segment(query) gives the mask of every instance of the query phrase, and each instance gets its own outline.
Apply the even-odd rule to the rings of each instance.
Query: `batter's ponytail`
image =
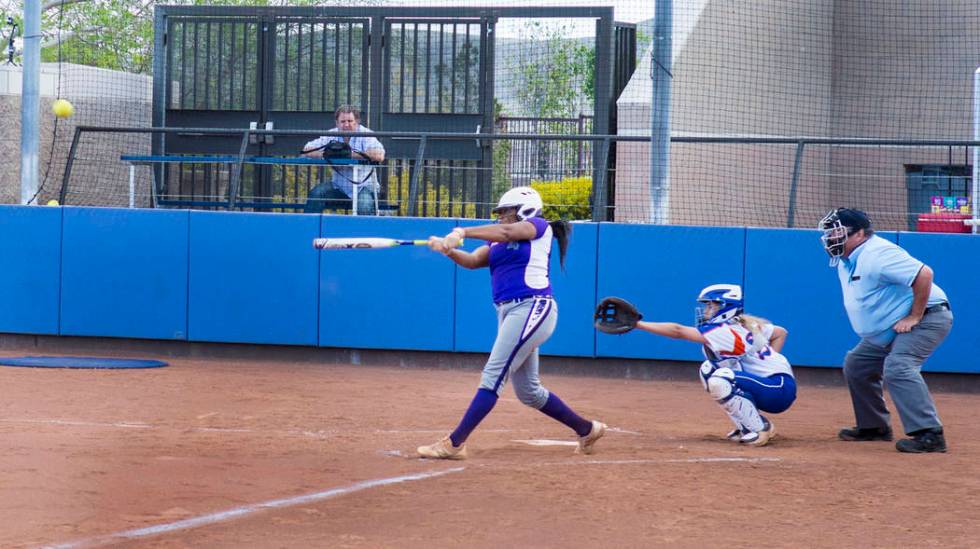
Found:
[[[557,220],[555,221],[550,221],[549,224],[552,229],[554,237],[558,242],[560,257],[560,263],[563,273],[565,269],[565,259],[570,235],[572,231],[572,227],[567,221],[561,220]]]

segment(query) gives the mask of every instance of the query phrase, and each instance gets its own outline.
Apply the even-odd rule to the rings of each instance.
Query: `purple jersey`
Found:
[[[535,217],[526,220],[534,225],[536,230],[535,237],[531,240],[508,242],[490,242],[489,261],[494,302],[498,303],[503,301],[534,296],[552,296],[552,291],[549,278],[550,256],[552,241],[552,229],[545,219]]]

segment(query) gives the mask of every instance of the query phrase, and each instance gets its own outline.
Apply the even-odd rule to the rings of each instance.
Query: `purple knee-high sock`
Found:
[[[592,426],[592,422],[584,419],[578,415],[570,408],[554,393],[550,393],[547,401],[540,411],[573,429],[580,436],[586,436],[591,432]]]
[[[490,412],[496,404],[498,397],[495,392],[487,389],[481,388],[477,392],[470,405],[456,429],[450,434],[450,438],[454,446],[460,446],[468,437],[471,433]]]

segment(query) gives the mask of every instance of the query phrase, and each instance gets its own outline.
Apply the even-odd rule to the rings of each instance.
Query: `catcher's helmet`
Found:
[[[821,241],[825,249],[830,256],[830,267],[836,266],[843,255],[846,239],[859,230],[871,228],[870,218],[862,211],[848,208],[838,208],[831,211],[820,221],[818,229],[822,230]]]
[[[543,202],[541,196],[535,189],[525,186],[513,188],[504,193],[499,200],[498,204],[493,210],[493,214],[502,210],[516,207],[518,219],[522,221],[540,215],[543,209]]]
[[[700,293],[697,300],[700,304],[696,309],[696,323],[698,327],[707,324],[719,324],[735,318],[743,313],[743,300],[741,286],[732,284],[716,284],[704,288]]]

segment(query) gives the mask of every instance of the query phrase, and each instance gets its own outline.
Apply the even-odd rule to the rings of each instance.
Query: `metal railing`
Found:
[[[558,180],[568,177],[590,176],[592,168],[592,142],[532,141],[516,140],[510,142],[506,167],[509,178],[516,184],[528,184],[533,180],[543,181]],[[505,134],[564,135],[586,135],[592,133],[593,116],[581,115],[574,118],[520,117],[501,117],[497,119],[496,126],[497,133]]]
[[[666,221],[671,224],[794,227],[810,227],[829,207],[846,206],[860,207],[882,221],[879,227],[906,231],[929,206],[914,203],[935,190],[921,188],[924,179],[911,170],[920,165],[950,165],[950,173],[967,173],[971,151],[980,146],[979,140],[923,140],[798,137],[677,136],[672,137],[671,200]],[[427,145],[437,140],[463,140],[478,144],[488,140],[499,143],[556,141],[568,146],[580,145],[592,147],[588,198],[577,196],[575,206],[587,208],[594,221],[652,222],[648,174],[649,136],[568,134],[411,132],[370,132],[382,141],[394,138],[417,141],[415,157],[389,159],[381,169],[382,198],[398,204],[397,214],[412,215],[486,218],[500,189],[482,187],[474,173],[495,168],[470,162],[456,164],[427,156]],[[117,138],[122,147],[140,142],[145,150],[97,151],[78,155],[82,136],[91,135],[89,147],[104,145],[108,134],[219,134],[239,136],[242,144],[222,176],[221,183],[199,193],[210,198],[203,206],[199,197],[177,197],[188,201],[187,207],[240,208],[239,198],[251,194],[251,209],[299,209],[310,186],[319,182],[322,176],[291,177],[291,189],[243,185],[243,176],[269,167],[248,162],[250,135],[323,135],[325,130],[264,130],[196,128],[119,128],[79,126],[75,132],[62,181],[61,203],[71,204],[69,197],[84,185],[101,185],[123,154],[151,153],[151,139]],[[968,213],[977,218],[977,182],[959,176],[956,187],[971,206]],[[82,183],[72,176],[74,167],[81,161],[91,164],[100,178]],[[158,199],[167,195],[162,169],[154,166],[153,191]],[[617,142],[615,174],[610,168],[610,147]],[[504,179],[504,188],[523,182]],[[337,136],[354,134],[336,131]],[[613,190],[614,201],[607,200]]]

